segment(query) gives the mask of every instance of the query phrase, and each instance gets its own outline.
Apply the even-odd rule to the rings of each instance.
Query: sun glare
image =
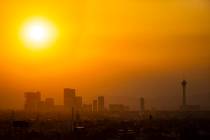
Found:
[[[23,26],[22,37],[24,42],[26,43],[27,47],[34,48],[44,48],[48,46],[55,38],[56,34],[54,26],[49,22],[44,20],[40,20],[40,19],[38,20],[32,20],[28,22]]]
[[[35,42],[41,42],[45,40],[47,36],[47,32],[48,32],[44,26],[40,25],[32,25],[28,30],[28,32],[29,36],[28,36],[30,40],[34,41]]]

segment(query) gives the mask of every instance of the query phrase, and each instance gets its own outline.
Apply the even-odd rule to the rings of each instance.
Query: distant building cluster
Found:
[[[43,102],[41,99],[41,93],[39,92],[26,92],[25,95],[25,103],[24,108],[25,106],[25,111],[30,112],[48,111],[53,111],[55,108],[55,103],[53,98],[46,98]]]
[[[71,111],[78,112],[104,112],[108,110],[106,109],[105,108],[105,101],[104,96],[98,96],[98,98],[93,100],[92,104],[84,104],[83,101],[82,96],[76,96],[76,90],[74,89],[68,88],[64,88],[64,92],[63,94],[64,100],[63,105],[55,105],[55,102],[53,98],[47,98],[43,101],[42,99],[41,101],[41,93],[39,92],[25,92],[25,111],[30,112],[49,112],[56,111],[73,112]],[[110,104],[109,107],[108,111],[115,112],[129,111],[129,107],[122,104]]]
[[[55,102],[53,98],[47,98],[43,101],[42,99],[41,101],[41,93],[39,92],[27,92],[23,95],[25,95],[25,111],[30,112],[50,112],[55,111],[72,112],[104,112],[108,111],[113,112],[123,112],[128,111],[130,110],[129,106],[128,106],[121,104],[109,104],[108,109],[105,108],[105,101],[104,96],[98,96],[98,98],[93,100],[92,103],[88,104],[84,104],[82,96],[76,96],[76,90],[74,89],[68,88],[64,88],[63,96],[64,100],[63,105],[55,105]],[[200,110],[200,106],[198,105],[188,105],[187,102],[186,89],[187,83],[186,79],[181,82],[182,88],[182,105],[180,106],[180,110],[187,111],[195,111]],[[145,100],[142,96],[139,100],[139,111],[141,112],[145,112]]]

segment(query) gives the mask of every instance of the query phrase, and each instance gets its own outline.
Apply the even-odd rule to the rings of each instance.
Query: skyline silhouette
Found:
[[[189,87],[188,90],[187,88],[188,92],[186,96],[186,88],[187,87],[183,88],[183,81],[181,82],[182,88],[180,85],[179,90],[179,92],[176,97],[180,97],[178,98],[173,98],[174,97],[172,94],[167,97],[169,98],[164,98],[160,97],[159,100],[161,100],[163,106],[164,105],[171,99],[172,97],[174,102],[176,102],[176,106],[172,108],[168,107],[167,106],[162,108],[159,106],[154,106],[154,102],[156,102],[157,105],[158,99],[154,94],[153,98],[148,98],[147,96],[143,96],[147,98],[146,99],[148,109],[167,110],[179,110],[180,108],[180,106],[187,106],[190,104],[195,104],[200,105],[202,110],[210,110],[210,108],[207,103],[207,106],[203,105],[206,103],[199,102],[199,98],[196,102],[196,100],[193,100],[193,94],[190,93],[191,89]],[[138,96],[133,96],[131,93],[131,96],[119,96],[111,95],[113,96],[108,95],[108,97],[105,93],[106,96],[105,96],[108,100],[105,105],[107,108],[109,105],[110,104],[125,104],[130,106],[131,108],[131,110],[139,110],[139,101],[141,98],[143,94],[139,94]],[[83,103],[88,104],[92,104],[95,99],[97,99],[100,94],[91,97],[86,95],[82,96],[77,96],[78,98],[83,97]],[[54,104],[62,105],[63,99],[61,99],[61,102],[58,102],[58,98],[57,100],[55,95],[55,97],[51,96],[44,96],[47,99],[53,99]],[[10,109],[21,109],[21,111],[24,107],[24,104],[22,104],[26,101],[22,99],[20,102],[21,106],[18,108],[0,108],[1,110]],[[37,92],[37,93],[45,95],[42,91],[41,93],[40,90],[35,90],[33,91],[29,91],[30,94],[30,92],[34,93]],[[208,100],[208,94],[209,93],[200,95],[200,97],[202,96]],[[78,88],[77,90],[77,94],[78,94],[80,90]],[[40,100],[43,99],[43,96],[41,97],[40,95]],[[63,94],[62,91],[61,93],[57,93],[59,94]],[[20,99],[22,96],[21,94]],[[178,83],[177,86],[179,86]],[[188,100],[187,102],[185,101]]]
[[[210,67],[210,50],[209,1],[204,0],[196,1],[191,0],[187,1],[174,0],[169,2],[161,1],[156,2],[138,1],[133,1],[109,0],[101,2],[93,0],[81,1],[51,1],[47,0],[41,1],[14,1],[8,0],[1,3],[0,7],[1,11],[0,36],[1,40],[0,63],[0,109],[13,108],[20,109],[23,105],[23,100],[20,95],[25,91],[38,90],[42,91],[44,97],[54,96],[58,105],[62,103],[62,89],[65,87],[77,87],[80,96],[85,96],[89,103],[92,98],[100,94],[106,96],[111,101],[118,97],[129,98],[142,96],[148,99],[152,103],[150,107],[170,109],[174,109],[179,105],[180,93],[179,81],[186,79],[190,80],[189,89],[189,97],[190,104],[199,104],[205,108],[209,108],[210,80],[210,75],[209,71]],[[132,99],[126,103],[136,107],[138,106]],[[169,101],[170,105],[163,104],[165,100]]]
[[[195,140],[210,140],[210,15],[210,0],[172,0],[168,1],[160,0],[108,0],[102,1],[96,0],[3,0],[0,3],[0,136],[0,140]]]
[[[139,106],[133,108],[131,104],[126,104],[129,99],[125,98],[123,102],[119,102],[120,98],[116,96],[116,98],[115,102],[107,100],[104,103],[104,96],[99,95],[90,99],[90,101],[85,100],[86,96],[78,96],[78,93],[76,89],[68,88],[64,88],[62,104],[56,104],[56,99],[52,97],[53,96],[44,98],[42,96],[42,92],[38,91],[32,91],[24,92],[24,106],[20,110],[24,109],[25,111],[30,110],[33,112],[38,110],[36,109],[38,109],[50,111],[56,111],[56,107],[59,112],[70,110],[73,108],[77,111],[81,111],[83,107],[83,105],[87,107],[90,111],[88,112],[103,112],[106,110],[110,110],[111,107],[114,111],[115,109],[116,108],[121,108],[121,110],[123,110],[144,111],[145,109],[145,98],[140,96],[138,97],[130,97],[134,99],[133,102]],[[178,103],[180,102],[175,109],[165,109],[168,110],[193,110],[210,110],[210,108],[201,107],[200,104],[192,104],[188,97],[189,95],[187,85],[188,81],[184,80],[180,82],[181,84],[181,88],[180,92],[182,95],[179,101],[175,101]],[[163,108],[152,107],[150,101],[146,98],[147,111],[148,110],[166,110]],[[164,101],[167,102],[167,100]]]

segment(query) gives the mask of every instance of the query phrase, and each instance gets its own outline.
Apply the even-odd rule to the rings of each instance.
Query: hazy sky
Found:
[[[48,97],[54,97],[57,104],[62,104],[63,92],[64,87],[77,88],[78,95],[82,95],[87,103],[98,95],[104,95],[108,101],[106,103],[124,103],[136,108],[138,104],[138,98],[144,95],[146,102],[146,107],[150,108],[177,109],[181,103],[181,90],[180,81],[184,78],[188,80],[188,98],[187,102],[190,104],[199,104],[210,109],[210,4],[210,0],[173,0],[169,1],[161,0],[107,0],[103,1],[95,0],[59,0],[60,1],[52,0],[0,0],[0,45],[1,49],[0,54],[0,108],[23,108],[23,92],[38,90],[42,92],[43,98]],[[20,38],[20,30],[25,21],[36,17],[40,17],[46,19],[54,24],[59,33],[54,43],[50,45],[47,49],[36,51],[27,48]]]

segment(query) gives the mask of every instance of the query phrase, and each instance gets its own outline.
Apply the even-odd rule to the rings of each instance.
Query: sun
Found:
[[[30,48],[36,49],[45,48],[51,44],[55,39],[56,35],[56,32],[55,28],[52,23],[46,20],[42,19],[34,19],[26,22],[23,26],[21,34],[22,38],[25,43],[26,46]]]
[[[32,23],[32,25],[27,28],[29,28],[28,31],[28,39],[34,42],[41,42],[46,41],[48,34],[47,28],[42,25],[33,25]]]

